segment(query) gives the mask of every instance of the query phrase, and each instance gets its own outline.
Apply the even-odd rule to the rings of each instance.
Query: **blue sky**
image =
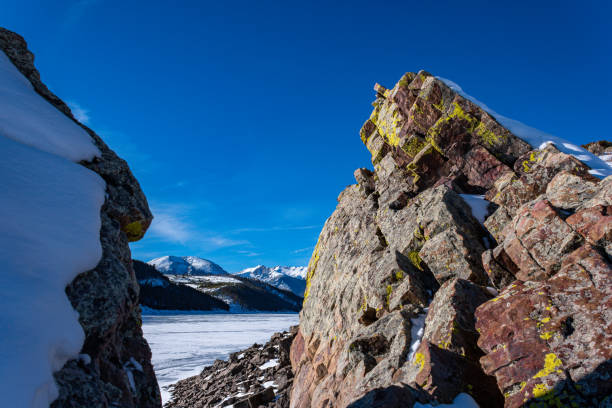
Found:
[[[134,258],[146,260],[166,254],[208,257],[232,272],[258,264],[306,265],[323,224],[335,207],[337,194],[353,181],[353,169],[371,166],[367,152],[357,133],[370,112],[374,82],[391,87],[404,72],[422,69],[457,82],[463,89],[499,113],[577,143],[610,137],[611,40],[607,20],[611,12],[608,2],[508,2],[512,7],[483,2],[410,1],[398,2],[301,2],[113,1],[99,0],[38,2],[25,0],[3,3],[1,25],[25,36],[45,83],[64,100],[77,107],[90,125],[129,163],[148,198],[156,220],[144,239],[132,245]]]

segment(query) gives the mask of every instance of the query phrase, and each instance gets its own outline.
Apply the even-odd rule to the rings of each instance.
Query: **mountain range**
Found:
[[[265,282],[273,286],[281,289],[288,290],[299,296],[303,296],[306,285],[305,277],[307,268],[305,267],[290,267],[278,266],[271,268],[261,265],[254,267],[245,269],[233,275],[240,276]]]
[[[305,285],[305,267],[278,267],[270,268],[261,265],[231,274],[214,262],[194,256],[162,256],[145,263],[134,260],[134,267],[141,290],[141,304],[153,309],[170,310],[228,310],[232,312],[255,311],[300,311]]]

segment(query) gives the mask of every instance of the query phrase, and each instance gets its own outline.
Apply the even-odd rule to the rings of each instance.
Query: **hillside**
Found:
[[[173,283],[164,275],[148,264],[137,260],[133,260],[134,269],[140,288],[139,301],[141,305],[158,310],[197,310],[201,311],[210,310],[229,310],[229,306],[224,302],[214,297],[188,286]]]

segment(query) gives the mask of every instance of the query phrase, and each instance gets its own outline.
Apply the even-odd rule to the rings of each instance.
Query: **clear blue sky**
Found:
[[[132,245],[134,257],[145,260],[166,254],[208,257],[232,272],[257,264],[306,265],[323,223],[335,207],[338,193],[352,181],[355,168],[372,165],[357,132],[370,113],[374,82],[391,87],[404,72],[424,69],[459,83],[463,89],[499,113],[577,143],[610,137],[612,53],[608,2],[505,2],[512,7],[481,1],[325,2],[125,1],[95,0],[38,2],[24,0],[2,3],[2,25],[26,37],[45,83],[62,98],[83,109],[89,123],[130,165],[148,198],[157,220],[142,241]]]

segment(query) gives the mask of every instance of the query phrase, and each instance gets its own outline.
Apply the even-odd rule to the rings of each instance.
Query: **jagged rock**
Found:
[[[354,176],[358,184],[366,196],[370,194],[375,190],[374,175],[371,171],[365,168],[361,168],[354,171]]]
[[[520,208],[511,223],[506,226],[504,234],[505,238],[503,245],[504,251],[519,269],[515,276],[521,280],[540,280],[550,276],[558,270],[563,256],[579,246],[583,240],[557,213],[546,199],[537,199]]]
[[[415,354],[414,358],[397,373],[394,378],[423,391],[433,400],[444,403],[451,403],[460,392],[468,392],[481,406],[492,407],[502,406],[503,398],[493,377],[485,375],[479,365],[456,353],[436,346],[425,340],[420,345]]]
[[[588,180],[597,180],[588,173],[589,168],[573,156],[561,152],[553,145],[547,145],[544,149],[531,151],[524,154],[515,162],[514,167],[515,174],[507,173],[495,183],[495,188],[488,191],[486,198],[491,201],[503,207],[513,215],[520,206],[536,198],[545,192],[548,184],[556,174],[564,171]]]
[[[565,220],[572,228],[583,236],[589,243],[603,247],[609,256],[612,257],[612,206],[607,206],[597,205],[597,206],[578,211]]]
[[[164,406],[168,408],[181,408],[222,406],[231,405],[235,407],[256,408],[260,407],[271,408],[286,408],[290,405],[288,396],[293,382],[293,374],[290,366],[291,362],[289,356],[291,344],[299,330],[295,325],[289,332],[275,333],[267,343],[263,345],[255,344],[247,349],[230,354],[228,361],[216,360],[214,364],[204,368],[200,374],[177,382],[171,390],[173,399]],[[267,368],[263,365],[272,361],[277,361],[277,365],[269,364]]]
[[[598,181],[590,180],[586,180],[567,171],[564,171],[557,174],[549,183],[546,188],[546,195],[551,204],[555,207],[567,210],[574,210],[587,200],[592,198],[596,193],[598,189]]]
[[[529,401],[558,401],[565,406],[594,406],[612,392],[612,385],[610,381],[612,349],[612,276],[608,262],[593,248],[587,245],[579,248],[565,258],[561,270],[545,282],[516,282],[503,291],[498,297],[481,305],[476,312],[477,321],[476,326],[481,335],[477,344],[488,354],[481,358],[482,365],[486,372],[495,376],[506,397],[506,408],[518,407]]]
[[[414,386],[394,378],[394,373],[404,372],[410,364],[406,358],[411,343],[417,341],[410,332],[411,320],[422,313],[442,283],[458,277],[471,280],[479,284],[489,284],[489,278],[482,265],[482,256],[488,234],[472,214],[471,209],[457,193],[482,194],[502,175],[513,174],[512,167],[516,158],[530,150],[527,144],[502,127],[486,112],[457,94],[442,82],[423,71],[417,74],[407,73],[392,90],[376,85],[377,97],[372,115],[361,130],[361,139],[371,153],[375,171],[373,175],[361,169],[354,174],[359,186],[350,186],[340,194],[336,210],[326,222],[309,265],[307,287],[299,332],[292,347],[291,358],[295,376],[291,400],[292,407],[347,406],[351,404],[385,397],[387,389],[392,400],[398,392],[416,396]],[[463,389],[456,387],[443,396],[450,401]],[[471,356],[477,354],[475,347],[462,346]],[[466,359],[457,354],[458,362]]]
[[[0,47],[41,96],[80,126],[89,134],[101,153],[101,157],[80,164],[99,174],[106,183],[106,199],[101,211],[101,221],[100,240],[103,252],[102,258],[95,269],[81,274],[66,287],[66,293],[74,308],[79,314],[79,321],[83,327],[86,337],[82,352],[91,357],[89,364],[71,361],[54,374],[61,393],[52,407],[75,407],[79,406],[98,407],[116,406],[129,407],[161,407],[159,390],[151,363],[151,353],[147,343],[142,336],[140,310],[138,303],[138,284],[134,275],[128,242],[141,239],[153,219],[144,195],[126,162],[118,157],[94,131],[75,120],[69,108],[41,82],[40,76],[33,63],[34,57],[23,38],[7,30],[0,28]]]
[[[543,345],[536,341],[523,344],[510,338],[529,338],[531,326],[517,318],[520,306],[501,302],[514,287],[555,287],[571,312],[579,315],[583,282],[575,283],[580,268],[598,268],[600,276],[611,272],[605,258],[592,255],[610,248],[608,212],[612,203],[612,177],[599,181],[590,175],[588,166],[550,145],[534,150],[476,105],[467,100],[427,72],[406,73],[391,90],[377,85],[373,113],[361,130],[362,141],[372,154],[373,174],[360,169],[354,174],[360,186],[350,186],[339,195],[337,208],[323,228],[308,269],[307,293],[300,318],[300,329],[292,345],[290,356],[295,375],[291,396],[291,407],[400,406],[403,397],[408,408],[416,402],[449,403],[461,392],[468,392],[484,407],[500,407],[505,403],[500,389],[507,394],[506,406],[514,406],[521,383],[513,382],[524,359],[527,371],[541,370]],[[581,374],[599,399],[607,389],[601,384],[608,363],[602,362],[585,364]],[[483,194],[492,204],[482,227],[460,194]],[[590,333],[605,330],[600,349],[609,350],[607,312],[594,305]],[[495,342],[534,356],[530,359],[520,356],[495,365]],[[503,303],[478,321],[478,327],[487,331],[479,341],[474,326],[474,311]],[[595,296],[595,305],[607,305],[607,294],[588,293],[584,297]],[[492,285],[503,291],[499,298],[487,301],[492,290],[478,285]],[[598,246],[587,254],[577,251],[586,241]],[[571,356],[573,367],[579,367],[578,356]],[[418,329],[425,318],[424,337]],[[527,384],[530,393],[536,383]]]
[[[482,255],[482,259],[483,267],[495,288],[501,289],[505,287],[515,280],[519,269],[509,257],[502,246],[498,246],[493,249],[486,250]]]
[[[483,354],[476,344],[478,336],[475,326],[474,312],[478,306],[493,297],[483,288],[466,280],[455,278],[447,282],[439,289],[430,305],[425,324],[423,339],[438,347],[460,355],[471,361],[476,362]]]
[[[593,142],[587,144],[583,144],[582,147],[594,154],[598,156],[605,154],[612,154],[612,143],[605,140]]]

